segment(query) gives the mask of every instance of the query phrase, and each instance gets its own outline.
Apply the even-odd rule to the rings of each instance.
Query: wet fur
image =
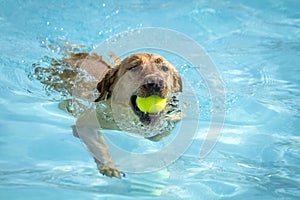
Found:
[[[121,77],[128,73],[143,83],[143,80],[147,85],[147,80],[161,81],[164,86],[159,90],[157,92],[160,96],[167,97],[174,93],[182,91],[182,83],[181,78],[175,67],[162,57],[160,55],[144,53],[131,55],[123,60],[116,57],[113,58],[117,63],[114,67],[106,61],[103,57],[95,53],[73,53],[69,52],[69,57],[59,61],[52,60],[52,66],[64,65],[68,65],[75,69],[82,68],[91,76],[93,77],[98,81],[89,83],[89,87],[97,89],[99,91],[99,95],[94,101],[102,101],[109,102],[112,94],[115,89],[115,85]],[[83,130],[91,136],[87,137],[80,137],[90,151],[93,155],[97,164],[100,173],[107,176],[120,178],[122,174],[115,166],[106,145],[103,137],[96,127],[88,125],[89,120],[89,116],[81,116],[77,121],[73,129],[75,136],[78,136],[78,131]],[[142,86],[135,91],[135,95],[142,96],[151,95],[142,83]],[[63,81],[70,79],[69,74],[61,74],[59,78]],[[160,135],[149,139],[159,140],[170,133],[166,133],[166,135]],[[136,84],[136,81],[122,83],[126,85]],[[48,85],[54,85],[54,83],[50,81],[41,83]],[[51,73],[56,74],[55,70],[47,69],[51,77]],[[34,72],[37,74],[43,70],[40,66],[39,69]],[[116,126],[109,125],[105,128],[113,128]],[[55,89],[59,92],[59,87]],[[67,91],[72,91],[69,87]],[[67,109],[66,109],[68,112],[73,112]],[[97,154],[97,159],[95,158],[95,154]],[[72,76],[76,76],[75,72]]]

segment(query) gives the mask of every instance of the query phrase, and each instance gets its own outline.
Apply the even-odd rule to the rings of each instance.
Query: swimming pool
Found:
[[[5,0],[0,2],[0,143],[0,199],[129,199],[133,198],[148,199],[298,199],[300,195],[300,142],[299,133],[300,89],[299,69],[300,46],[300,3],[292,0],[286,1],[192,1],[185,3],[178,1],[165,2],[157,1],[70,1],[44,2],[35,0],[21,1],[11,1]],[[198,80],[189,72],[190,65],[178,62],[173,56],[167,57],[176,65],[183,76],[192,83],[199,102],[200,122],[194,142],[184,154],[172,164],[160,170],[148,173],[128,173],[126,178],[121,180],[104,177],[98,174],[92,158],[82,143],[72,135],[71,127],[75,119],[58,109],[60,95],[44,89],[41,84],[28,78],[33,63],[40,61],[47,63],[46,57],[59,58],[62,54],[58,38],[77,44],[86,45],[90,51],[106,39],[121,32],[146,27],[162,27],[177,31],[188,36],[197,42],[207,51],[214,62],[224,83],[226,95],[226,116],[221,136],[213,150],[204,159],[199,159],[199,151],[210,122],[212,112],[210,99],[204,80]],[[128,144],[132,145],[138,150],[149,143],[144,141],[137,145],[129,139]],[[50,49],[45,46],[52,43],[56,48]]]

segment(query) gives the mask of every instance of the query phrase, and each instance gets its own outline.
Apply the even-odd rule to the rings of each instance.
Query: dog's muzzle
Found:
[[[147,125],[154,125],[158,123],[162,114],[165,111],[162,111],[158,113],[153,114],[147,113],[142,112],[138,107],[136,103],[137,96],[145,98],[154,95],[158,96],[162,98],[167,98],[166,86],[165,82],[161,77],[157,76],[149,76],[147,77],[146,77],[144,82],[131,97],[130,100],[131,105],[134,112],[140,119],[141,122]]]

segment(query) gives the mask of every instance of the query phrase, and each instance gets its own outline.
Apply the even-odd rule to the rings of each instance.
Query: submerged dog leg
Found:
[[[102,134],[97,127],[97,123],[94,127],[95,124],[90,121],[88,123],[84,122],[89,118],[83,117],[77,120],[76,124],[76,128],[77,134],[81,140],[86,146],[90,152],[93,156],[100,172],[100,173],[109,177],[113,177],[120,178],[125,176],[125,174],[117,169],[110,154],[109,155],[109,150],[105,142],[105,140]]]

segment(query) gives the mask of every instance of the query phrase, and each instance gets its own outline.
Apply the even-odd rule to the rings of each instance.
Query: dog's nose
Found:
[[[164,82],[162,78],[160,77],[154,76],[156,77],[148,77],[145,82],[145,87],[148,89],[153,89],[158,88],[156,89],[164,88]]]

